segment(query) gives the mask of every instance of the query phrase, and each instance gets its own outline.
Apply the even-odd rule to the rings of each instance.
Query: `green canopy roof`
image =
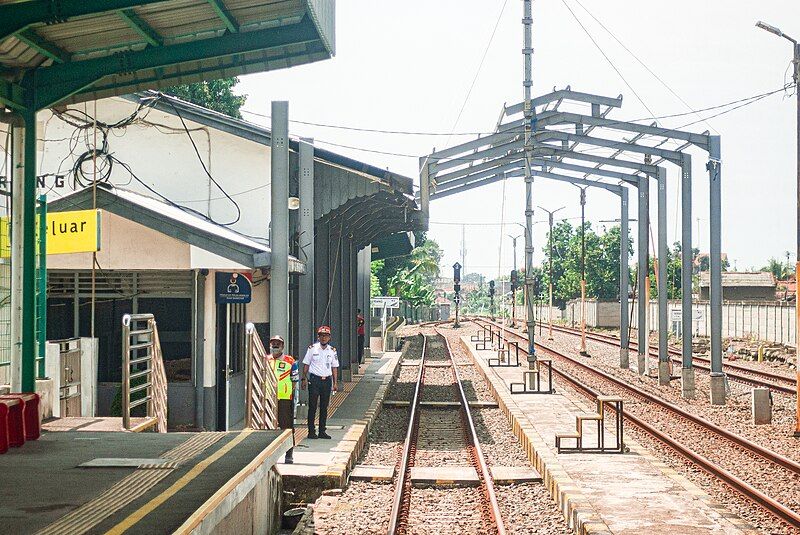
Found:
[[[15,110],[38,110],[60,103],[85,101],[147,89],[284,68],[330,58],[335,52],[333,0],[0,0],[0,104]]]

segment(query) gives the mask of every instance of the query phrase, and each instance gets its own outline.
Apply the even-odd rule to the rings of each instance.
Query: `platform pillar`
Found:
[[[638,255],[637,278],[637,286],[638,306],[637,313],[638,333],[637,370],[640,375],[644,375],[647,371],[646,360],[649,344],[648,310],[649,304],[647,297],[648,293],[649,278],[648,274],[649,268],[649,252],[648,237],[649,215],[649,180],[640,180],[637,188],[638,192],[638,236],[637,251]]]
[[[726,401],[726,379],[725,375],[712,372],[710,375],[710,387],[711,405],[725,405]]]
[[[661,381],[661,363],[669,363],[668,342],[668,309],[667,268],[668,249],[667,240],[667,173],[665,168],[659,166],[657,174],[657,217],[658,221],[657,236],[658,259],[657,274],[657,282],[658,294],[657,298],[658,308],[658,344],[659,366],[659,377]]]
[[[629,369],[629,304],[628,300],[629,280],[628,249],[629,228],[628,221],[628,191],[626,187],[621,187],[620,192],[620,203],[621,207],[620,226],[620,260],[619,283],[620,311],[620,368]]]
[[[281,335],[285,340],[289,340],[289,313],[288,296],[289,278],[288,267],[289,245],[289,211],[288,207],[289,187],[289,149],[288,126],[288,101],[273,101],[271,106],[272,114],[271,163],[271,205],[270,238],[271,258],[269,303],[270,335]]]
[[[724,383],[724,375],[722,365],[722,292],[721,269],[721,179],[720,136],[710,136],[708,165],[710,189],[710,282],[711,362],[712,390],[712,399],[714,394],[713,385],[715,375],[719,376],[718,381]],[[721,388],[717,397],[717,404],[725,404],[725,389]]]
[[[694,368],[682,368],[681,373],[681,383],[682,397],[685,399],[695,399],[695,372]]]
[[[300,203],[298,222],[298,236],[299,258],[306,263],[306,273],[298,277],[298,353],[295,357],[303,360],[307,346],[313,342],[316,327],[314,316],[314,288],[316,275],[315,262],[314,217],[314,148],[312,139],[301,139],[299,145],[299,168],[298,179],[299,183],[298,192]],[[308,390],[301,389],[297,396],[298,405],[296,413],[296,418],[305,419],[307,415]]]
[[[692,275],[693,265],[692,242],[692,210],[691,206],[692,184],[692,164],[691,155],[683,153],[681,163],[681,303],[682,374],[682,389],[683,397],[687,399],[693,399],[695,390],[692,354]]]
[[[663,361],[659,360],[658,373],[658,381],[660,385],[669,385],[671,377],[671,361]]]

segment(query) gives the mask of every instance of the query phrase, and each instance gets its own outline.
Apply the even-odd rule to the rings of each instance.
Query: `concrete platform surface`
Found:
[[[643,447],[626,436],[625,441],[631,453],[617,454],[556,453],[555,434],[575,430],[577,414],[594,412],[594,405],[585,398],[557,387],[556,393],[551,395],[509,394],[509,384],[522,381],[523,367],[488,367],[488,359],[496,357],[495,352],[475,350],[475,344],[466,335],[460,341],[478,365],[479,370],[490,382],[493,393],[508,417],[534,465],[544,477],[551,494],[564,511],[586,507],[588,522],[603,522],[612,533],[630,535],[648,534],[681,535],[752,533],[752,527],[711,498],[701,489],[657,459]],[[584,445],[592,445],[597,437],[595,422],[584,422]],[[613,444],[613,427],[606,426],[606,444]]]
[[[77,431],[45,432],[39,440],[30,442],[0,457],[0,492],[3,498],[0,507],[0,523],[5,533],[104,533],[124,526],[135,533],[172,533],[204,506],[209,499],[269,449],[274,455],[271,464],[290,445],[291,437],[278,431],[215,433],[145,433]],[[137,459],[132,466],[80,467],[84,462],[111,459]],[[166,461],[161,466],[139,462],[143,460]]]
[[[379,412],[392,378],[398,373],[401,354],[397,352],[385,352],[373,351],[373,357],[366,359],[361,368],[362,373],[355,377],[356,381],[346,384],[343,392],[337,395],[336,404],[330,407],[327,432],[333,439],[308,439],[303,422],[299,423],[295,436],[298,443],[294,450],[294,463],[288,465],[281,462],[276,466],[283,479],[285,488],[296,493],[295,501],[313,502],[325,489],[343,487],[361,452],[366,443],[369,427]]]

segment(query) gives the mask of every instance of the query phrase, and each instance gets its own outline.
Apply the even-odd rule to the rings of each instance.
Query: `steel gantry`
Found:
[[[723,404],[725,395],[721,356],[721,290],[720,137],[701,134],[608,118],[609,113],[622,105],[622,99],[572,91],[569,87],[532,99],[526,91],[526,101],[504,108],[493,134],[435,152],[421,159],[422,190],[435,199],[486,185],[508,177],[524,176],[526,184],[526,220],[532,217],[532,185],[534,177],[602,187],[613,186],[600,180],[613,179],[637,188],[639,229],[638,236],[638,296],[638,371],[646,373],[648,348],[647,296],[649,292],[648,260],[649,195],[650,179],[657,184],[658,241],[657,245],[659,379],[662,384],[669,382],[666,258],[668,251],[666,229],[667,169],[658,165],[665,161],[679,167],[681,172],[682,322],[682,388],[684,397],[694,397],[694,376],[692,364],[691,294],[692,262],[691,204],[692,178],[691,155],[683,151],[693,145],[709,153],[710,206],[712,403]],[[591,115],[558,109],[565,103],[591,106]],[[532,271],[532,244],[529,227],[526,239],[526,274]],[[620,282],[621,308],[627,310],[627,285]],[[627,365],[627,336],[622,335],[621,364]],[[611,151],[610,155],[602,156],[582,150],[584,146]],[[533,346],[533,313],[529,309],[528,331]],[[627,281],[627,256],[620,270],[621,277]],[[613,139],[612,134],[632,134],[630,138]],[[577,176],[554,174],[554,170],[581,174]],[[664,148],[667,143],[678,144],[674,149]],[[532,293],[526,283],[528,302]]]

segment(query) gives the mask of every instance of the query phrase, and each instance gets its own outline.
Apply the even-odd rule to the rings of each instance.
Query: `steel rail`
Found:
[[[800,527],[800,515],[704,457],[627,411],[624,417],[641,429],[680,454],[749,499],[754,501],[772,513],[777,517],[795,527]],[[658,398],[603,372],[559,352],[536,343],[536,346],[544,352],[564,359],[614,383],[630,391],[636,396],[652,402],[689,420],[776,464],[796,474],[800,474],[800,464],[727,431],[704,419],[689,413],[670,403]],[[553,372],[592,398],[596,398],[598,393],[567,373],[554,367]],[[526,340],[524,336],[507,331],[518,338]],[[492,323],[481,319],[475,319],[476,323]],[[527,353],[521,346],[520,351]]]
[[[424,374],[426,353],[427,353],[427,338],[421,334],[423,340],[422,355],[413,397],[410,405],[409,424],[406,436],[395,488],[388,532],[389,535],[395,535],[399,533],[403,512],[407,515],[409,503],[404,498],[410,498],[410,493],[405,492],[407,485],[410,486],[410,464],[413,460],[413,446],[416,442],[416,437],[418,433],[420,392]]]
[[[795,381],[794,377],[789,377],[765,371],[753,369],[731,363],[725,363],[723,367],[773,381],[781,381],[792,384],[792,387],[758,379],[727,370],[727,374],[730,379],[753,386],[769,388],[786,394],[795,395],[796,391],[794,385]],[[588,339],[618,347],[620,346],[620,338],[612,335],[586,332]],[[710,373],[710,360],[702,357],[693,356],[693,361],[698,361],[704,364],[694,364],[694,367]],[[554,330],[568,334],[576,335],[580,332],[569,327],[553,325]],[[678,357],[682,355],[680,351],[670,347],[667,352],[674,357]],[[650,356],[658,357],[658,350],[650,347],[649,352]],[[629,344],[632,349],[638,349],[638,343],[630,340]],[[674,363],[682,363],[681,358],[671,358]]]
[[[435,332],[444,340],[446,349],[451,361],[452,369],[458,390],[464,417],[466,421],[471,445],[471,454],[477,465],[478,473],[484,493],[484,498],[489,504],[489,510],[491,518],[495,525],[497,535],[506,535],[506,530],[503,522],[502,516],[494,487],[493,479],[485,458],[477,433],[458,370],[458,366],[452,356],[452,351],[447,337],[441,334],[438,329],[434,328]]]

